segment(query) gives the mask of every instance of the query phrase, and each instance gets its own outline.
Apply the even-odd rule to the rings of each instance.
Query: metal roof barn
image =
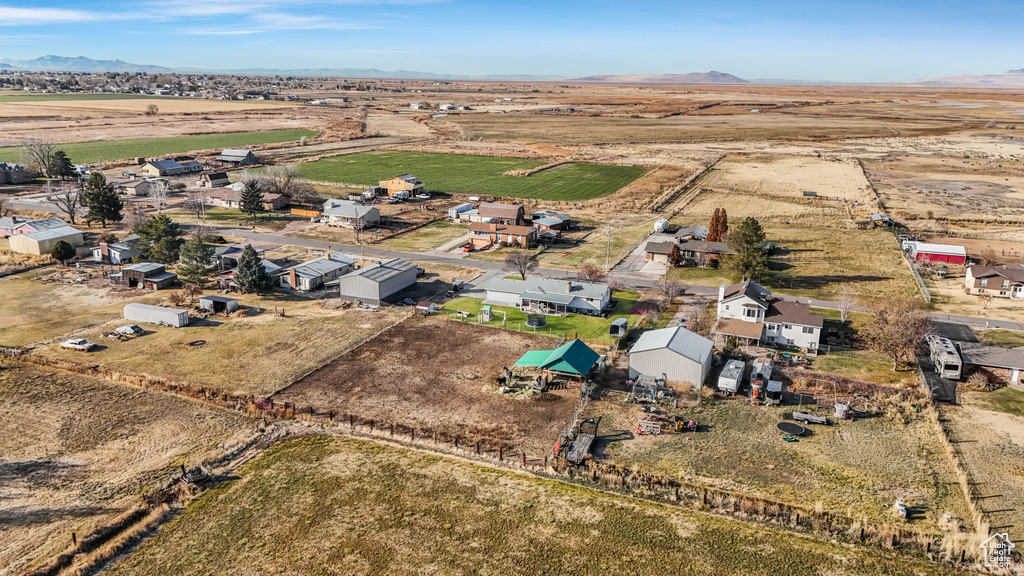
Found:
[[[635,379],[641,375],[664,379],[669,382],[682,383],[690,383],[695,389],[699,389],[707,377],[713,361],[712,341],[681,327],[674,327],[644,332],[628,353],[630,378]]]
[[[124,319],[153,324],[164,325],[168,325],[176,328],[186,326],[189,321],[187,310],[136,303],[129,303],[124,306]]]
[[[337,279],[340,299],[355,300],[374,305],[379,305],[384,301],[391,298],[416,285],[416,265],[400,258],[396,258],[366,266],[354,272],[344,275]]]

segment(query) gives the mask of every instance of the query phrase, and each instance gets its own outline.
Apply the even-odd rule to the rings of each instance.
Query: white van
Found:
[[[400,200],[407,200],[411,197],[409,191],[402,190],[404,191],[398,191],[391,195],[392,198],[396,198]]]

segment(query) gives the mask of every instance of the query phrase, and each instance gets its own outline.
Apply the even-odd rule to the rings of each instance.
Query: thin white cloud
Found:
[[[259,34],[260,30],[208,29],[196,29],[177,32],[175,34],[188,35],[228,36],[245,35]]]
[[[354,22],[341,21],[317,16],[308,16],[271,12],[267,12],[252,15],[251,22],[264,26],[268,31],[277,30],[314,30],[318,29],[351,30],[380,29],[379,25],[371,25]]]
[[[36,7],[32,8],[23,8],[0,5],[0,21],[7,25],[29,25],[92,21],[112,19],[113,15],[74,9]]]

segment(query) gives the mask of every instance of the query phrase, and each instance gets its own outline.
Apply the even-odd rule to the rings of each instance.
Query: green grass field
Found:
[[[547,334],[560,338],[568,334],[575,334],[586,343],[612,345],[617,340],[608,334],[610,323],[618,318],[629,317],[629,327],[634,327],[640,322],[640,316],[629,314],[639,298],[639,293],[631,291],[618,291],[613,293],[612,298],[618,300],[619,304],[614,313],[607,318],[571,314],[565,317],[547,315],[547,326],[536,330],[536,334]],[[499,312],[493,315],[493,320],[486,324],[497,327],[501,327],[503,318],[499,311],[507,312],[507,320],[504,327],[511,330],[533,331],[525,327],[527,315],[516,308],[492,306],[492,310]],[[457,311],[470,312],[467,322],[476,322],[481,306],[482,299],[465,297],[455,299],[444,304],[443,309],[453,314]]]
[[[250,146],[261,144],[296,141],[304,136],[311,137],[318,133],[312,130],[274,130],[272,131],[248,132],[157,138],[88,142],[60,144],[56,148],[64,150],[74,163],[90,163],[98,160],[105,161],[119,160],[138,157],[152,157],[198,150]],[[0,162],[9,161],[18,161],[21,155],[21,149],[17,147],[0,148]]]
[[[543,171],[528,177],[504,176],[504,172],[512,170],[527,170],[543,165],[541,161],[480,156],[456,155],[400,151],[361,153],[325,159],[302,165],[302,175],[311,180],[363,185],[376,185],[379,181],[398,174],[411,173],[424,182],[428,190],[447,193],[480,194],[529,199],[552,200],[587,200],[602,197],[612,193],[645,174],[647,169],[643,167],[589,164],[570,164]]]
[[[684,576],[778,574],[794,576],[833,574],[909,575],[954,574],[951,569],[902,558],[893,558],[766,528],[464,462],[356,440],[310,437],[282,442],[238,471],[238,477],[209,489],[109,573],[117,576],[243,574],[327,575],[443,574],[448,575],[670,574]]]

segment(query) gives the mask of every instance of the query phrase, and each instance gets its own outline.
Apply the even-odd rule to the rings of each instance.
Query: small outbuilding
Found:
[[[9,240],[9,250],[18,253],[36,255],[48,255],[59,242],[64,241],[74,247],[84,244],[83,233],[69,226],[63,226],[56,228],[45,229],[35,232],[11,236]]]
[[[142,262],[125,267],[119,272],[110,274],[108,278],[112,284],[142,289],[158,290],[171,286],[178,278],[177,274],[168,272],[163,264],[148,262]]]
[[[700,388],[707,377],[713,361],[713,345],[712,341],[681,327],[645,331],[628,352],[629,366],[629,377],[634,380],[642,375],[662,379],[669,382],[688,383],[696,389]]]
[[[124,319],[133,321],[161,325],[168,325],[176,328],[186,326],[189,321],[187,310],[168,307],[151,305],[139,303],[129,303],[124,306]]]
[[[216,295],[200,296],[199,303],[199,308],[214,313],[222,313],[229,314],[239,310],[239,305],[236,299]]]
[[[217,161],[227,164],[239,166],[244,166],[258,164],[259,160],[250,149],[224,149],[220,155],[216,157]]]
[[[918,241],[905,241],[903,244],[903,249],[910,259],[920,262],[924,262],[950,264],[958,264],[962,265],[966,263],[966,251],[963,246],[940,244],[927,243]]]
[[[339,292],[339,298],[347,300],[355,300],[374,305],[379,305],[386,300],[392,300],[400,294],[416,286],[416,265],[400,257],[372,264],[340,277],[336,281]]]
[[[422,301],[417,304],[416,309],[417,313],[426,316],[430,315],[436,311],[436,304],[431,302],[426,301]]]
[[[531,368],[559,373],[581,378],[585,377],[598,361],[601,356],[580,340],[574,339],[553,350],[536,350],[527,352],[513,365],[517,367]]]

